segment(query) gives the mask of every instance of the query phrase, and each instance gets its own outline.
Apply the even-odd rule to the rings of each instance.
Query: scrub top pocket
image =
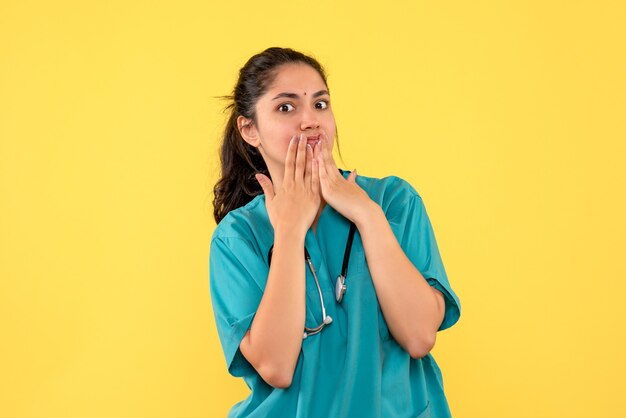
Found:
[[[377,319],[380,336],[383,341],[388,340],[390,337],[389,329],[377,297],[375,288],[370,273],[360,235],[357,232],[354,237],[353,250],[350,257],[350,263],[347,276],[347,285],[350,286],[350,281],[356,278],[360,281],[365,281],[365,283],[361,283],[360,285],[367,287],[368,294],[373,293],[372,303],[375,303],[377,310]]]
[[[381,309],[372,279],[367,270],[363,272],[351,274],[348,270],[348,278],[346,282],[347,288],[343,303],[347,314],[348,321],[359,322],[364,321],[362,325],[368,329],[360,332],[371,333],[373,327],[377,327],[377,333],[382,341],[390,338],[389,331]]]
[[[428,401],[425,409],[414,418],[430,418],[432,417],[430,405],[430,401]]]
[[[391,337],[386,320],[385,319],[379,303],[377,307],[378,313],[378,325],[380,334],[383,341],[389,340]]]
[[[369,271],[364,250],[359,232],[357,230],[354,236],[350,256],[347,275],[349,280],[351,274],[357,274],[367,272]]]

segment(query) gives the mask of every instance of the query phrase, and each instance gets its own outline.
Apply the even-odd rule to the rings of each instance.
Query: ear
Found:
[[[260,145],[260,141],[257,129],[256,128],[251,119],[248,119],[242,116],[238,116],[237,121],[237,126],[240,133],[243,139],[253,147],[257,147]]]

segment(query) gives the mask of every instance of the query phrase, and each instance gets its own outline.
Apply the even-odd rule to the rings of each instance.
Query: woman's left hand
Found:
[[[356,182],[356,169],[349,174],[347,179],[343,177],[335,163],[332,155],[332,151],[328,145],[328,138],[325,132],[321,132],[320,139],[314,148],[314,157],[317,163],[313,167],[317,166],[319,171],[320,186],[323,199],[336,210],[345,217],[355,223],[367,210],[373,202],[369,196]]]

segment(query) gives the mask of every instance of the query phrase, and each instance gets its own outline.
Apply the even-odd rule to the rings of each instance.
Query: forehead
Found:
[[[306,93],[311,94],[321,89],[325,89],[326,85],[317,70],[306,64],[296,63],[298,64],[285,64],[278,67],[274,79],[268,88],[267,93],[292,92],[299,94]]]

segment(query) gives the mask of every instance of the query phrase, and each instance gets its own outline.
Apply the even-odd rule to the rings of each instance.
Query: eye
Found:
[[[288,103],[285,103],[278,106],[279,113],[280,112],[289,112],[292,110],[282,110],[289,107],[294,108],[293,105],[292,105]]]
[[[320,104],[323,106],[321,107],[316,107],[319,109],[326,109],[328,106],[328,102],[326,100],[322,100],[318,102],[317,101],[316,105]]]

